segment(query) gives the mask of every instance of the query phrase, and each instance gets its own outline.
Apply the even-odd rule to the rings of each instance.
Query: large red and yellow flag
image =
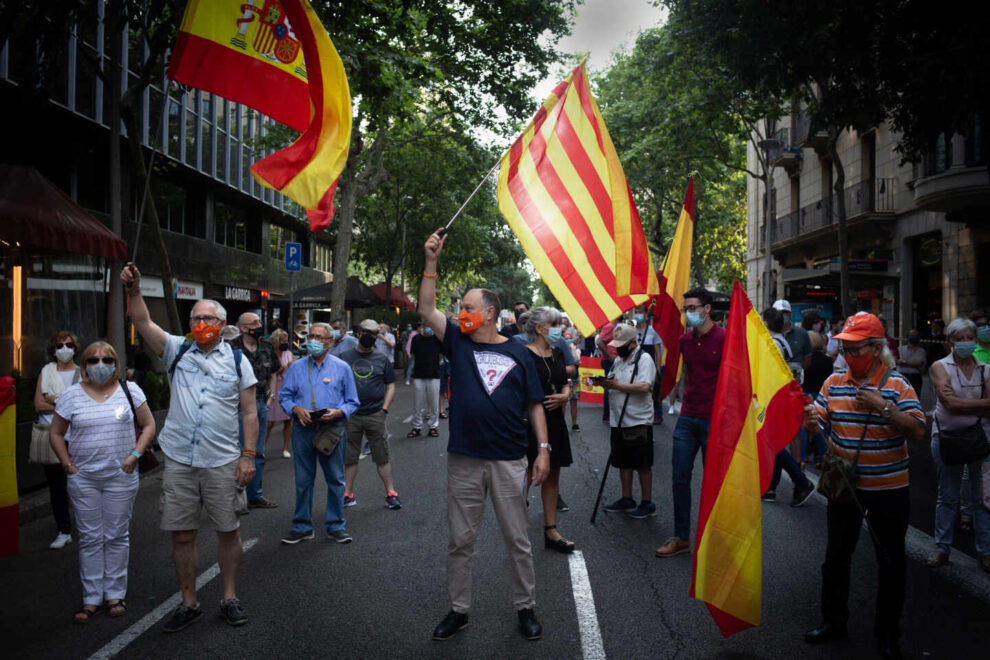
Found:
[[[759,625],[761,620],[762,564],[761,494],[769,484],[775,456],[794,436],[803,418],[804,396],[759,316],[737,280],[734,286],[715,399],[718,403],[712,413],[699,510],[691,596],[705,602],[724,636],[728,636],[748,627]]]
[[[501,160],[497,192],[499,207],[533,265],[582,335],[588,336],[599,327],[659,292],[645,237],[629,188],[596,102],[592,97],[582,62],[555,88],[524,131]]]
[[[16,407],[16,392],[13,378],[4,377],[0,379],[0,557],[14,555],[18,550],[19,528],[19,510],[16,465],[16,434],[15,429]]]
[[[253,164],[251,172],[260,184],[281,192],[306,208],[312,232],[326,229],[333,215],[333,197],[348,154],[351,125],[351,100],[343,65],[327,33],[307,0],[189,0],[169,67],[169,78],[249,106],[302,133],[292,145]]]
[[[680,376],[681,362],[679,340],[685,331],[684,315],[681,310],[684,292],[688,290],[693,241],[694,221],[694,181],[691,177],[676,228],[674,239],[665,257],[659,279],[660,294],[655,298],[653,312],[654,316],[653,327],[662,340],[665,349],[663,378],[660,387],[660,399],[667,397]]]

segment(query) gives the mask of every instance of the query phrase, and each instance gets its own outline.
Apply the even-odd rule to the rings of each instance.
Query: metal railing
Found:
[[[773,162],[783,153],[790,150],[792,146],[790,139],[790,131],[786,128],[780,128],[771,137],[771,141],[776,144],[768,149],[768,156],[771,163]]]
[[[802,235],[833,226],[837,221],[834,197],[828,197],[805,206],[799,210],[777,218],[773,223],[771,244],[794,239]],[[854,219],[864,214],[894,212],[894,200],[893,179],[881,178],[863,181],[848,187],[843,192],[846,203],[846,220]]]
[[[986,164],[986,156],[983,151],[982,138],[982,128],[977,118],[963,137],[963,153],[957,153],[953,147],[953,135],[947,133],[941,134],[932,148],[922,157],[922,177],[929,177],[942,173],[957,164],[962,167],[978,167]]]

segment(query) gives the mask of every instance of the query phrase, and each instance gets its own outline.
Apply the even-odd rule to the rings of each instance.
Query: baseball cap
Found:
[[[779,311],[791,312],[792,310],[790,303],[785,299],[777,299],[773,304],[773,308]]]
[[[632,326],[621,324],[616,326],[613,333],[613,338],[607,345],[614,347],[624,346],[636,338],[636,330]]]
[[[365,331],[376,333],[378,333],[380,328],[378,323],[371,319],[364,319],[359,325],[359,329]]]
[[[868,313],[859,313],[848,318],[842,330],[842,332],[834,336],[835,339],[847,341],[859,341],[872,338],[880,338],[884,337],[884,331],[881,322],[875,315]]]

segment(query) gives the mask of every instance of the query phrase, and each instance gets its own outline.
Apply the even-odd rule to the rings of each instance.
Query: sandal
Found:
[[[447,419],[448,417],[447,413],[446,412],[443,412],[439,413],[439,418],[442,419]]]
[[[437,429],[433,428],[432,428],[428,431],[427,435],[431,437],[438,437],[439,433]]]
[[[419,437],[421,434],[421,429],[415,428],[408,433],[406,437],[409,438]]]
[[[575,549],[575,543],[562,537],[554,541],[546,536],[546,532],[557,528],[556,524],[549,526],[544,526],[545,534],[545,549],[552,549],[564,554],[571,554]]]
[[[102,609],[101,605],[91,606],[83,605],[80,609],[75,612],[73,616],[73,623],[78,624],[85,624],[89,622],[89,620],[100,613]]]
[[[122,599],[113,602],[107,601],[106,605],[107,607],[107,616],[113,618],[122,616],[126,614],[127,608],[126,602]]]

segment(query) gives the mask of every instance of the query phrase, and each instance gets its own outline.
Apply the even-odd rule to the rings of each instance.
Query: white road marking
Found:
[[[569,557],[569,566],[573,593],[582,645],[582,653],[584,660],[604,660],[606,656],[604,649],[594,601],[594,597],[582,552],[576,549]]]
[[[108,659],[119,653],[128,645],[161,620],[181,603],[181,592],[177,592],[149,613],[129,627],[99,650],[89,657],[89,660]],[[215,563],[209,568],[197,577],[196,584],[197,592],[220,573],[219,563]],[[251,538],[242,545],[245,553],[257,543],[258,538]]]

